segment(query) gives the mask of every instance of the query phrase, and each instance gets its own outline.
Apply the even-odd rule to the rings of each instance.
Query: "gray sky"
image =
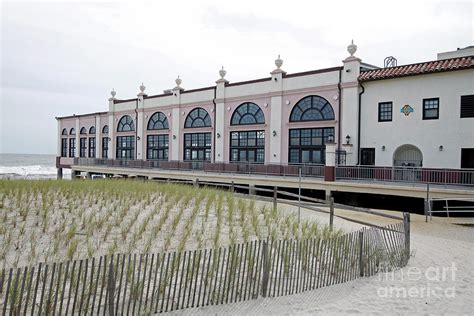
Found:
[[[284,61],[283,69],[289,73],[338,66],[347,55],[346,48],[352,38],[358,46],[357,56],[367,63],[382,65],[384,57],[392,55],[398,59],[399,65],[436,59],[436,53],[473,45],[473,1],[310,1],[259,1],[255,0],[215,1],[131,1],[2,1],[0,5],[1,17],[1,62],[0,153],[56,153],[57,125],[53,117],[107,110],[110,89],[115,88],[118,98],[131,98],[137,96],[139,83],[144,82],[147,94],[159,94],[164,89],[173,87],[175,78],[180,74],[183,88],[190,89],[213,85],[218,78],[218,71],[223,64],[227,72],[226,78],[232,82],[266,77],[274,67],[274,60],[279,53]]]

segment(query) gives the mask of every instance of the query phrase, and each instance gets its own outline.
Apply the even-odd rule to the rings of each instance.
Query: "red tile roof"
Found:
[[[409,76],[434,73],[474,68],[474,56],[466,56],[468,57],[463,57],[432,61],[420,63],[378,69],[361,72],[359,79],[361,81],[368,81],[386,79]]]

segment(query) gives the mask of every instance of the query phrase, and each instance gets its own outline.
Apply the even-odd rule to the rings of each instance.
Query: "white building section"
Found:
[[[108,111],[89,114],[58,118],[58,167],[69,167],[79,158],[107,159],[110,163],[116,161],[132,161],[137,166],[147,162],[154,166],[170,165],[177,166],[181,163],[208,162],[217,171],[222,166],[243,163],[274,167],[301,165],[403,167],[474,169],[474,53],[473,46],[438,54],[438,60],[399,66],[393,57],[386,58],[384,68],[365,63],[356,55],[357,46],[352,42],[347,49],[349,55],[336,67],[289,74],[282,69],[283,60],[279,55],[275,62],[276,67],[267,77],[241,82],[229,82],[223,67],[219,72],[220,77],[213,86],[185,91],[178,76],[175,88],[158,95],[147,95],[143,83],[136,98],[121,100],[117,99],[115,90],[111,92]],[[94,125],[95,133],[79,134],[82,129],[89,131]],[[330,155],[326,151],[329,138],[331,150]]]

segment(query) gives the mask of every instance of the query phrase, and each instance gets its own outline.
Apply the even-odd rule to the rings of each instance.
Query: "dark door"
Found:
[[[461,168],[469,168],[474,169],[474,148],[462,148],[461,151]]]
[[[375,148],[361,148],[361,159],[360,164],[368,166],[369,165],[375,165]]]

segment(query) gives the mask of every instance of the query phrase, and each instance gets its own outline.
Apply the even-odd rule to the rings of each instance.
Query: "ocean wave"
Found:
[[[40,178],[55,178],[57,174],[57,170],[55,167],[38,165],[31,165],[27,166],[0,166],[0,178],[27,178],[31,179]],[[70,169],[63,169],[63,174],[70,174]]]

